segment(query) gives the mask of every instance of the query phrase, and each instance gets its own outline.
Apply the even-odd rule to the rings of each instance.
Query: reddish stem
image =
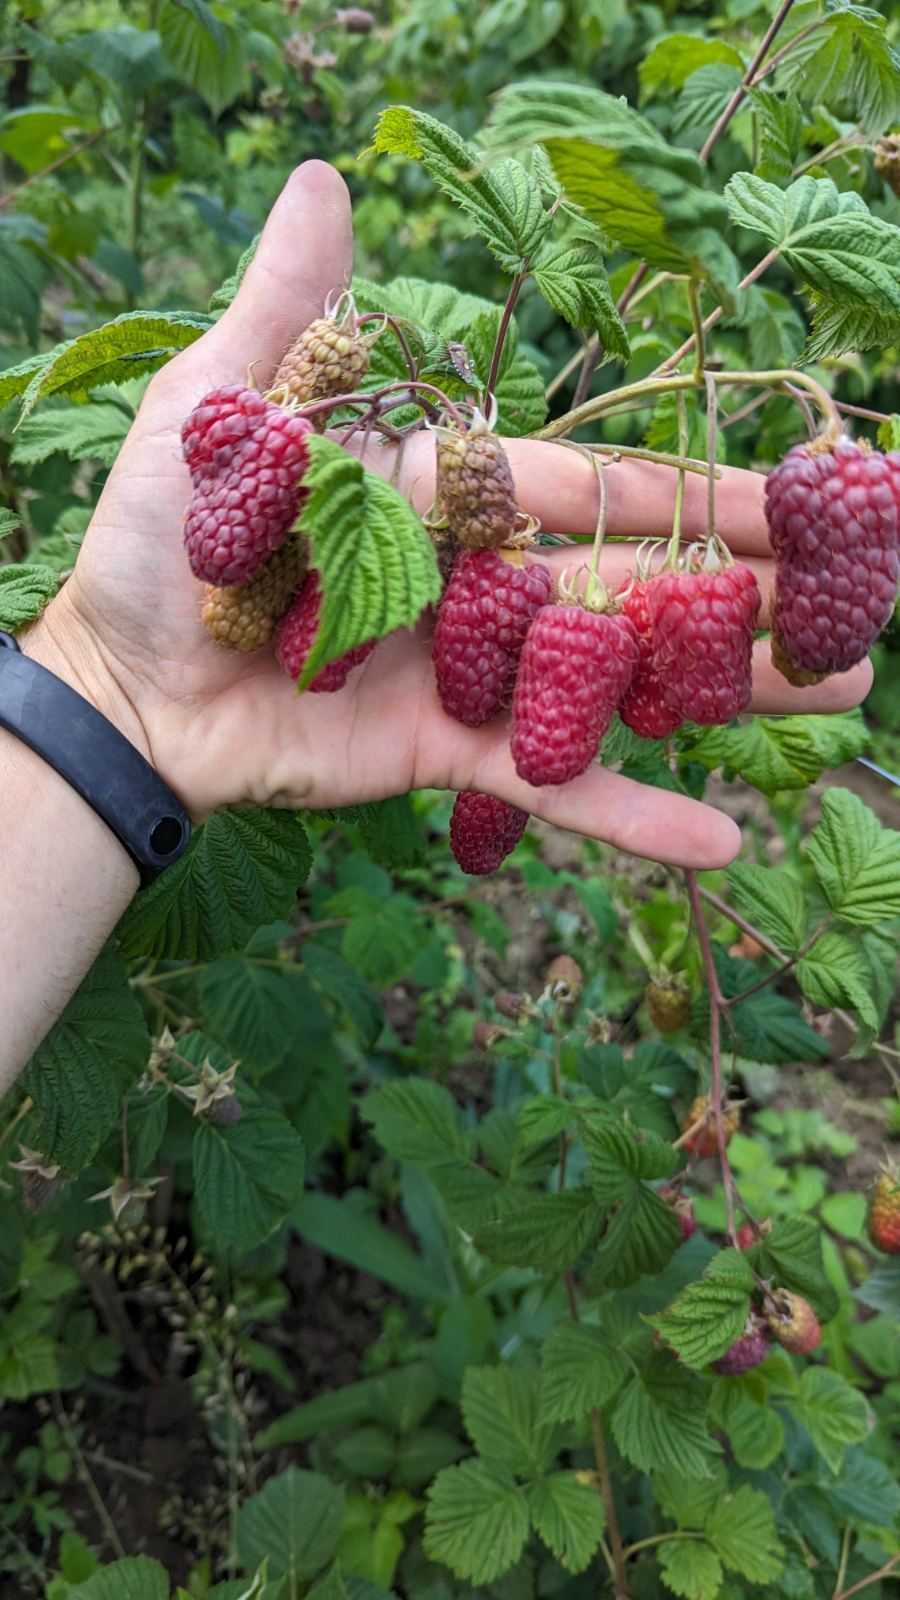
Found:
[[[734,1181],[727,1153],[727,1141],[723,1109],[723,1088],[721,1058],[721,1016],[725,1004],[718,981],[711,941],[695,872],[685,869],[685,878],[694,924],[699,942],[710,1002],[710,1048],[711,1100],[726,1207],[727,1232],[730,1242],[737,1248],[735,1217]]]

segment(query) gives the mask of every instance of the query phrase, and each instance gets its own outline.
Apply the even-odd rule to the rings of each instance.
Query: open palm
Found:
[[[338,806],[424,787],[475,788],[501,796],[552,822],[664,861],[699,867],[725,864],[739,848],[739,831],[728,817],[709,807],[596,768],[562,789],[532,789],[517,777],[508,754],[508,730],[499,723],[473,732],[445,717],[436,695],[424,630],[389,637],[337,695],[298,695],[269,652],[242,658],[213,645],[200,623],[199,588],[190,575],[180,535],[190,484],[179,446],[182,421],[203,394],[220,384],[246,381],[249,368],[264,385],[290,341],[320,311],[328,293],[349,281],[352,244],[349,204],[344,184],[330,167],[313,161],[296,171],[277,202],[241,291],[218,325],[156,376],[101,499],[74,573],[54,605],[76,620],[94,671],[107,674],[117,701],[127,707],[122,724],[198,817],[229,802],[298,806]],[[597,488],[591,464],[559,445],[519,440],[508,444],[520,504],[550,531],[588,534],[595,524]],[[621,461],[609,472],[611,533],[663,536],[670,525],[675,474],[652,465]],[[756,567],[766,605],[772,584],[759,475],[734,471],[722,478],[718,527],[736,553]],[[794,691],[768,666],[766,647],[756,663],[754,705],[764,711],[837,710],[856,704],[869,686],[867,665],[813,689]],[[434,464],[431,435],[413,437],[404,454],[399,485],[420,511],[432,502]],[[703,484],[689,482],[685,518],[689,534],[703,526]],[[606,578],[615,583],[631,566],[626,548],[614,546],[604,557]],[[367,466],[386,473],[393,467],[393,447],[375,442],[366,457]],[[540,554],[555,568],[573,562],[571,549]]]

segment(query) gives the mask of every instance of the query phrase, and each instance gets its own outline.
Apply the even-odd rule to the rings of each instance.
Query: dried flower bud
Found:
[[[571,956],[563,954],[557,957],[550,963],[545,976],[545,986],[552,998],[563,1003],[573,1003],[578,997],[582,989],[584,978],[582,968]]]
[[[361,8],[352,7],[337,9],[334,14],[335,22],[349,33],[354,34],[369,34],[375,26],[377,19],[373,13]]]

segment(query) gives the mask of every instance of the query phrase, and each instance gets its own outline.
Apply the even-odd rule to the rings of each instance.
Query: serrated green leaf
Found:
[[[333,1558],[340,1533],[344,1502],[343,1492],[322,1475],[292,1467],[268,1481],[260,1492],[244,1502],[237,1511],[237,1548],[244,1570],[254,1570],[267,1560],[270,1579],[288,1578],[295,1589],[299,1580],[310,1580]]]
[[[611,1427],[617,1445],[628,1461],[643,1472],[675,1470],[690,1478],[702,1478],[711,1471],[720,1448],[709,1434],[705,1418],[705,1394],[702,1382],[672,1360],[656,1354],[643,1370],[635,1374],[621,1392],[612,1412]]]
[[[55,106],[33,102],[25,107],[7,110],[0,123],[0,152],[9,156],[29,174],[36,173],[68,150],[73,142],[77,143],[77,136],[93,132],[95,124],[69,107]]]
[[[425,607],[440,598],[441,582],[432,544],[416,514],[392,486],[364,470],[359,462],[330,440],[317,437],[310,440],[311,462],[304,479],[307,497],[296,526],[312,540],[314,563],[319,572],[324,597],[317,634],[298,685],[305,687],[318,670],[357,645],[414,624]]]
[[[379,864],[391,869],[420,865],[424,862],[424,836],[410,795],[399,795],[377,802],[367,809],[359,824],[360,836],[370,857]]]
[[[504,432],[517,437],[536,430],[545,422],[547,409],[542,375],[533,362],[519,352],[517,331],[511,323],[493,391],[498,404],[498,427]],[[493,307],[490,311],[478,312],[466,330],[465,349],[481,386],[486,385],[502,314],[500,307]]]
[[[197,339],[212,325],[209,317],[179,312],[133,312],[125,313],[100,327],[58,346],[38,363],[27,362],[3,374],[0,384],[0,405],[22,393],[23,397],[19,420],[21,424],[39,401],[55,393],[86,397],[93,388],[118,379],[135,377],[154,370]]]
[[[765,180],[784,182],[790,178],[803,143],[804,118],[796,100],[782,95],[771,89],[759,87],[750,91],[750,99],[757,116],[759,151],[755,175]]]
[[[630,1371],[630,1365],[615,1343],[606,1337],[602,1328],[582,1323],[563,1322],[556,1327],[543,1346],[541,1398],[544,1417],[554,1422],[581,1421],[594,1408],[604,1408],[618,1391]]]
[[[605,1526],[604,1508],[598,1492],[590,1483],[582,1481],[575,1472],[556,1472],[527,1486],[527,1499],[533,1527],[559,1563],[568,1572],[579,1573],[587,1567],[599,1545]]]
[[[58,575],[53,568],[30,562],[0,566],[0,630],[14,634],[38,617],[56,593],[59,585]]]
[[[241,94],[244,77],[244,52],[239,30],[217,16],[203,0],[174,0],[163,8],[158,20],[163,50],[178,78],[199,93],[216,116]]]
[[[122,946],[128,958],[202,960],[241,949],[259,927],[288,916],[294,905],[297,887],[306,879],[312,860],[306,832],[298,816],[286,811],[243,808],[217,812],[196,832],[187,853],[149,888],[136,897],[117,931]]]
[[[578,1122],[588,1158],[592,1191],[600,1209],[610,1215],[591,1267],[591,1286],[622,1287],[632,1282],[642,1274],[661,1271],[681,1243],[680,1227],[674,1213],[641,1179],[654,1180],[674,1173],[682,1160],[667,1141],[645,1129],[635,1130],[611,1114],[592,1110],[579,1110]]]
[[[672,1593],[686,1600],[718,1600],[724,1575],[722,1566],[714,1550],[704,1541],[684,1541],[668,1540],[659,1545],[657,1553],[664,1583]]]
[[[95,460],[106,466],[112,466],[133,420],[122,407],[110,402],[105,402],[45,411],[39,415],[30,415],[15,433],[10,460],[17,465],[32,465],[42,462],[58,451],[72,461]]]
[[[541,1379],[535,1368],[500,1366],[467,1367],[463,1380],[462,1395],[462,1414],[466,1430],[483,1459],[526,1478],[537,1477],[548,1468],[553,1425],[541,1419]]]
[[[779,70],[779,84],[800,95],[807,105],[822,104],[848,109],[854,120],[873,133],[881,132],[900,117],[900,59],[890,45],[885,29],[885,18],[869,7],[844,5],[834,6],[819,28],[793,43]]]
[[[631,353],[628,334],[611,293],[607,277],[597,251],[588,246],[566,244],[559,241],[548,241],[541,248],[533,264],[535,282],[546,300],[572,326],[598,334],[602,361],[618,358],[626,361]]]
[[[234,272],[227,277],[213,293],[209,302],[209,313],[221,312],[229,307],[236,295],[248,268],[254,257],[261,235],[257,234],[238,259]]]
[[[168,1600],[170,1592],[169,1581],[164,1568],[156,1561],[144,1556],[137,1556],[115,1561],[94,1574],[84,1582],[67,1591],[68,1600]]]
[[[305,1042],[312,1037],[328,1035],[328,1019],[319,1004],[314,989],[303,975],[271,965],[263,966],[244,955],[219,959],[199,974],[198,983],[208,1030],[247,1066],[270,1072],[289,1061],[301,1061]]]
[[[382,1027],[383,1015],[377,996],[359,974],[335,951],[325,945],[310,941],[303,944],[302,953],[304,971],[317,988],[345,1012],[356,1029],[364,1046],[369,1047],[374,1043]]]
[[[208,1250],[223,1255],[243,1255],[261,1243],[281,1224],[303,1193],[305,1159],[303,1141],[286,1117],[273,1109],[260,1105],[245,1105],[239,1123],[219,1127],[206,1119],[199,1119],[192,1142],[195,1209]]]
[[[737,50],[723,40],[705,38],[702,34],[664,33],[654,41],[639,68],[639,77],[642,100],[649,100],[661,92],[677,90],[700,68],[712,63],[724,63],[743,71],[743,59]]]
[[[701,1530],[713,1508],[725,1490],[727,1482],[724,1466],[719,1462],[714,1462],[706,1476],[699,1478],[688,1477],[679,1468],[653,1472],[653,1484],[660,1507],[666,1515],[674,1520],[680,1529]]]
[[[348,1592],[343,1580],[339,1566],[335,1563],[307,1593],[307,1600],[348,1600]]]
[[[797,964],[796,972],[797,980],[804,994],[813,1004],[827,1008],[848,1007],[855,1010],[866,1026],[877,1030],[879,1023],[879,1014],[871,993],[871,968],[865,952],[857,937],[832,929],[824,932],[806,957]]]
[[[848,351],[861,352],[875,348],[882,349],[900,342],[900,314],[886,313],[865,305],[851,305],[823,294],[811,293],[812,325],[802,353],[803,363],[819,362]]]
[[[374,148],[381,153],[401,155],[420,162],[438,186],[466,216],[504,270],[515,274],[538,248],[550,225],[539,187],[523,164],[510,158],[486,169],[483,154],[433,117],[406,106],[392,106],[380,114],[374,137]]]
[[[386,901],[369,897],[350,918],[342,937],[342,952],[345,959],[363,978],[380,988],[386,988],[397,982],[409,972],[422,948],[421,927],[417,924],[415,903],[406,896],[396,895]]]
[[[737,1000],[730,1012],[730,1041],[739,1056],[769,1064],[826,1059],[830,1053],[828,1044],[806,1021],[797,1003],[770,987],[764,988],[742,1003],[736,997],[759,981],[759,971],[754,963],[730,957],[720,945],[715,945],[714,955],[721,988],[725,997]],[[709,1004],[707,993],[703,990],[695,1000],[692,1015],[692,1026],[700,1035],[708,1032]]]
[[[759,1398],[747,1381],[739,1377],[720,1379],[714,1386],[711,1398],[711,1414],[727,1434],[734,1457],[739,1465],[750,1470],[762,1471],[771,1466],[784,1449],[785,1433],[783,1420],[770,1404]]]
[[[860,712],[831,716],[756,717],[744,724],[689,731],[683,738],[683,754],[689,759],[699,761],[711,770],[722,768],[771,796],[782,790],[806,789],[828,769],[842,765],[865,751],[870,739]]]
[[[0,1392],[5,1400],[22,1403],[37,1394],[59,1389],[62,1379],[60,1359],[62,1352],[57,1342],[51,1336],[28,1331],[27,1336],[20,1337],[13,1326],[7,1330],[0,1362]]]
[[[515,1565],[522,1553],[529,1530],[529,1515],[525,1493],[504,1470],[474,1459],[441,1471],[429,1489],[423,1546],[428,1557],[449,1567],[457,1577],[477,1584],[492,1583]]]
[[[822,1257],[822,1235],[818,1223],[808,1216],[793,1216],[780,1219],[763,1239],[755,1265],[760,1275],[771,1279],[779,1285],[809,1299],[821,1320],[828,1320],[837,1313],[839,1299],[826,1274]]]
[[[17,514],[6,508],[0,506],[0,540],[6,538],[18,529],[21,525],[21,519]]]
[[[598,1236],[604,1214],[587,1189],[556,1194],[527,1192],[524,1196],[516,1196],[507,1189],[496,1196],[496,1216],[474,1227],[476,1247],[492,1261],[502,1265],[532,1266],[546,1272],[562,1272],[573,1266]]]
[[[462,1128],[458,1109],[450,1094],[443,1086],[426,1079],[406,1079],[387,1084],[369,1093],[361,1104],[362,1115],[373,1125],[376,1138],[394,1159],[428,1166],[449,1162],[467,1155],[468,1143]]]
[[[148,1066],[150,1038],[140,1005],[129,987],[123,962],[113,946],[107,946],[29,1063],[22,1083],[35,1105],[29,1124],[29,1142],[51,1161],[74,1173],[89,1163],[115,1123],[125,1088]]]
[[[830,788],[823,797],[821,819],[806,842],[806,852],[831,908],[841,919],[857,926],[871,926],[900,914],[900,833],[882,827],[874,813],[852,791]]]
[[[678,137],[692,129],[705,129],[714,124],[731,100],[743,77],[743,71],[731,64],[719,62],[702,66],[688,77],[674,106],[672,116],[672,131]]]
[[[847,1445],[862,1443],[873,1427],[873,1420],[866,1398],[840,1374],[827,1368],[817,1366],[806,1368],[802,1375],[798,1394],[790,1399],[790,1408],[808,1431],[813,1443],[835,1475],[840,1473]]]
[[[900,1485],[890,1466],[859,1447],[847,1449],[840,1475],[825,1487],[824,1492],[829,1502],[842,1517],[847,1517],[857,1523],[893,1530],[900,1512]]]
[[[731,898],[738,909],[787,955],[793,954],[803,945],[807,930],[807,914],[805,897],[801,885],[787,871],[738,862],[728,870],[727,877]]]
[[[646,1318],[687,1367],[700,1368],[719,1358],[742,1333],[746,1323],[755,1280],[748,1264],[737,1252],[728,1251],[713,1259],[700,1280],[688,1286],[665,1311]]]
[[[705,1525],[705,1533],[724,1566],[752,1583],[773,1582],[779,1576],[783,1563],[783,1548],[777,1535],[773,1509],[766,1495],[745,1484],[735,1491],[724,1495],[713,1509]]]

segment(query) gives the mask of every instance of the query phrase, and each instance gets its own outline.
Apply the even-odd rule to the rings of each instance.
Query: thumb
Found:
[[[322,315],[327,296],[348,286],[352,271],[352,227],[350,197],[344,181],[334,168],[323,161],[309,160],[294,171],[276,200],[235,300],[203,343],[216,346],[238,376],[253,363],[255,384],[265,388],[289,345],[312,320]]]

